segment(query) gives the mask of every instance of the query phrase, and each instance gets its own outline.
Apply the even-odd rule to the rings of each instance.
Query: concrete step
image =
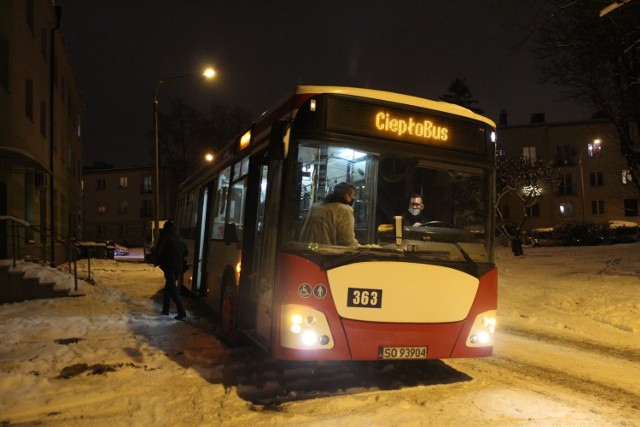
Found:
[[[34,299],[53,298],[67,297],[70,293],[70,289],[55,289],[55,282],[41,282],[39,278],[35,277],[24,277],[24,271],[12,271],[8,265],[0,265],[0,304],[18,302]]]

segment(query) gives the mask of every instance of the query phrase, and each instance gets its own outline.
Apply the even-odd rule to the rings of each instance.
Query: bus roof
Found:
[[[495,122],[484,116],[475,113],[468,109],[461,106],[441,101],[436,101],[409,95],[380,90],[341,86],[311,85],[296,85],[293,90],[289,92],[260,115],[253,123],[252,128],[257,134],[268,131],[274,120],[281,120],[284,116],[295,117],[297,110],[294,99],[299,98],[309,98],[322,94],[337,94],[401,104],[443,112],[485,123],[494,128],[496,127]],[[180,184],[179,188],[191,185],[207,176],[211,170],[208,165],[203,165]],[[235,143],[235,139],[227,144],[221,151]]]
[[[338,86],[306,85],[297,85],[291,94],[290,92],[282,101],[285,102],[293,96],[298,95],[313,95],[327,93],[346,95],[365,98],[369,98],[435,110],[460,116],[483,122],[495,128],[495,122],[484,116],[477,114],[466,108],[458,105],[445,102],[432,100],[409,95],[380,90],[350,87]],[[262,115],[267,115],[272,110],[269,110]]]

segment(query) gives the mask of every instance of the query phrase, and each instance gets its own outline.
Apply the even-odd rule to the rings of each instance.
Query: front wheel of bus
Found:
[[[236,286],[228,279],[224,282],[221,305],[221,319],[222,337],[226,343],[232,346],[237,345],[238,341],[237,318],[238,306]]]

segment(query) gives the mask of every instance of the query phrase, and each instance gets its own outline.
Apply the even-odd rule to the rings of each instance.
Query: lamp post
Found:
[[[192,74],[185,74],[162,79],[158,82],[155,88],[153,106],[153,122],[154,144],[154,191],[155,195],[154,206],[154,225],[153,235],[154,245],[157,240],[159,231],[159,220],[160,193],[159,150],[158,114],[158,91],[161,85],[168,81],[195,76]],[[203,77],[210,79],[214,77],[216,73],[213,68],[206,68],[202,74]]]

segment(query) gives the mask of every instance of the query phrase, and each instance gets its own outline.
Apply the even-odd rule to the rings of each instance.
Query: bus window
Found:
[[[224,233],[226,210],[228,187],[231,168],[227,166],[220,174],[217,178],[215,200],[213,214],[213,223],[211,231],[211,239],[221,239],[224,237]]]
[[[244,218],[246,188],[247,180],[246,178],[233,184],[231,187],[229,195],[229,208],[228,206],[229,215],[227,223],[231,229],[235,229],[236,236],[231,240],[238,241],[242,241],[242,234]]]
[[[377,159],[370,154],[346,147],[322,145],[306,145],[300,147],[298,152],[297,175],[299,179],[296,186],[298,212],[296,224],[292,228],[291,238],[295,239],[299,238],[301,228],[312,205],[316,203],[321,203],[333,190],[336,184],[343,182],[348,182],[356,186],[356,200],[353,205],[354,213],[356,239],[361,243],[371,243],[375,237],[371,221],[371,199],[374,195],[372,191],[372,171],[376,169]]]

